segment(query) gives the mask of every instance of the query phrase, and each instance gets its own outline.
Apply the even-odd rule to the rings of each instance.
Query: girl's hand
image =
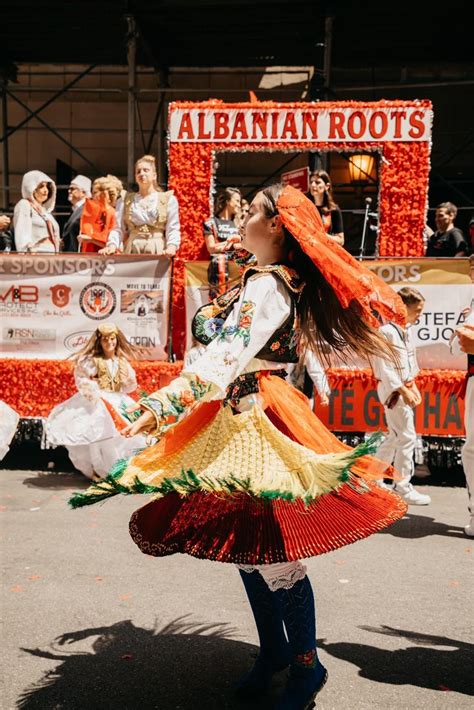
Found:
[[[420,392],[417,386],[415,385],[413,388],[416,399],[417,397],[416,406],[418,406],[422,401],[422,397]]]
[[[117,249],[114,245],[110,245],[98,250],[99,255],[111,255],[117,253]]]
[[[399,391],[405,404],[406,404],[413,408],[417,406],[419,403],[418,399],[415,393],[408,388],[404,387],[399,389]]]
[[[127,438],[130,438],[142,432],[142,431],[146,431],[155,425],[155,418],[153,414],[149,411],[145,411],[136,421],[124,428],[120,433]],[[141,408],[138,405],[137,409]]]

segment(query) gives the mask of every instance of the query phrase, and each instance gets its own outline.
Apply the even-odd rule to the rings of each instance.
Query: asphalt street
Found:
[[[201,561],[180,554],[158,560],[141,554],[128,535],[128,517],[146,498],[118,497],[102,505],[72,511],[66,504],[71,493],[87,485],[81,474],[31,470],[0,470],[0,511],[4,587],[2,603],[2,708],[151,710],[269,708],[284,683],[284,673],[277,677],[268,702],[241,704],[233,698],[232,685],[248,668],[257,649],[257,637],[238,574],[233,566]],[[329,682],[318,697],[317,710],[397,709],[454,709],[474,707],[473,582],[473,540],[465,537],[467,493],[464,487],[421,485],[432,497],[431,506],[411,508],[407,516],[387,530],[357,544],[306,562],[317,600],[319,655],[329,671]],[[31,469],[40,465],[32,458]]]

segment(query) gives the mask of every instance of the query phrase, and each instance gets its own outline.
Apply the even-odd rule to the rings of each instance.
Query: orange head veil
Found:
[[[380,326],[380,322],[374,314],[375,310],[385,321],[389,320],[404,325],[406,320],[406,307],[396,292],[381,279],[355,259],[341,246],[327,237],[317,207],[300,191],[287,184],[282,191],[277,202],[277,209],[285,227],[299,243],[302,249],[332,287],[339,301],[344,308],[348,307],[351,301],[356,301],[361,308],[361,317],[369,324],[376,327]]]

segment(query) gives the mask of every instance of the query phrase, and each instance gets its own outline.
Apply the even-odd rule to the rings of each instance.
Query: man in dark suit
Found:
[[[11,220],[9,216],[2,214],[0,217],[0,251],[11,252],[13,245],[13,237],[11,229]]]
[[[64,226],[62,236],[64,246],[62,251],[69,252],[79,252],[79,246],[78,236],[80,232],[80,222],[85,199],[91,197],[91,180],[83,175],[77,175],[71,182],[68,191],[68,199],[72,206],[72,213]]]

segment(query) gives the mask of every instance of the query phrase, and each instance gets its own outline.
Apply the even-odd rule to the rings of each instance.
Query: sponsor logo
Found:
[[[80,308],[86,316],[94,320],[101,320],[106,318],[113,313],[116,307],[116,295],[112,288],[103,282],[93,282],[83,288],[79,297]]]
[[[39,290],[37,286],[33,285],[22,284],[21,286],[12,285],[7,289],[0,290],[0,303],[11,303],[19,305],[22,304],[37,304],[39,300]]]
[[[32,340],[51,341],[55,341],[56,337],[56,331],[52,329],[24,328],[7,327],[2,329],[2,336],[4,341],[28,341]]]
[[[120,307],[121,313],[133,314],[138,318],[144,318],[158,314],[162,314],[164,310],[163,299],[164,301],[163,290],[157,290],[139,291],[135,289],[128,289],[120,291]]]
[[[69,304],[70,298],[71,288],[63,284],[59,284],[54,286],[50,287],[51,295],[52,304],[58,308],[64,308]]]
[[[93,331],[78,331],[80,332],[75,332],[67,336],[64,340],[64,344],[67,349],[72,352],[75,352],[84,346],[88,341],[92,335]]]
[[[156,338],[148,336],[132,336],[128,339],[131,344],[136,346],[149,348],[151,347],[156,348]]]

